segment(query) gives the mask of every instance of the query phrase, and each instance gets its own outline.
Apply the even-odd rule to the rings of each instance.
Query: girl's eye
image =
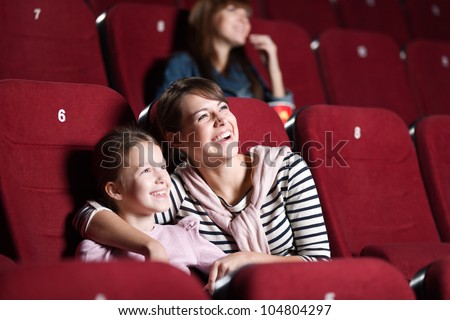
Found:
[[[147,168],[143,170],[142,173],[142,174],[151,172],[150,168]]]
[[[160,167],[162,168],[160,169],[164,170],[167,170],[168,169],[168,165],[164,165]]]
[[[226,110],[230,109],[229,108],[228,105],[224,105],[220,106],[219,110],[221,111]]]

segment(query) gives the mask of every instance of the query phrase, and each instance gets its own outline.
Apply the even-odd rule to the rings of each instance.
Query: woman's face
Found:
[[[240,46],[244,45],[250,32],[251,28],[249,17],[249,11],[245,8],[236,6],[232,4],[229,4],[215,14],[213,18],[213,24],[215,27],[216,35],[216,39],[223,41],[227,43],[232,47]]]
[[[224,102],[215,100],[209,100],[199,96],[191,94],[187,94],[182,101],[182,111],[181,128],[178,138],[178,147],[186,153],[193,164],[198,164],[204,166],[220,166],[229,159],[237,155],[238,149],[239,133],[236,118],[230,110],[228,104]]]

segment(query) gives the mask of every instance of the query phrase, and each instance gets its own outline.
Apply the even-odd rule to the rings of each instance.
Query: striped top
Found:
[[[330,251],[328,237],[321,206],[313,178],[309,169],[304,161],[298,154],[290,152],[285,157],[282,165],[261,209],[261,220],[268,242],[271,254],[284,256],[291,255],[298,255],[308,261],[326,260],[330,259]],[[195,216],[200,222],[200,234],[206,239],[217,246],[226,253],[239,251],[233,238],[218,227],[208,216],[200,204],[187,191],[180,176],[174,173],[171,177],[172,181],[170,209],[165,212],[155,214],[156,223],[162,224],[175,223],[186,216]],[[96,212],[102,208],[98,203],[89,202],[78,211],[73,220],[74,227],[84,236],[89,223]],[[246,207],[250,200],[251,190],[236,204],[230,205],[221,200],[231,213],[237,215]]]

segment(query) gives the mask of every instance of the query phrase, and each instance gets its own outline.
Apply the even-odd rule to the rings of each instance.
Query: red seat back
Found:
[[[434,216],[442,241],[450,242],[450,172],[449,168],[450,160],[450,148],[448,148],[448,143],[450,139],[450,115],[435,115],[426,117],[418,122],[415,127],[415,137],[417,152],[430,203]]]
[[[360,258],[353,258],[345,259],[341,258],[327,262],[299,263],[259,264],[246,266],[233,275],[230,281],[226,286],[227,290],[226,298],[238,300],[242,299],[265,300],[321,300],[325,299],[346,300],[387,300],[391,299],[398,300],[410,300],[415,298],[412,290],[400,272],[389,264],[378,259]],[[321,314],[325,315],[330,311],[325,308]]]
[[[264,0],[263,5],[265,12],[265,16],[270,19],[289,21],[296,23],[303,27],[309,34],[311,38],[318,38],[322,32],[329,28],[338,27],[339,23],[334,7],[331,1],[327,0]]]
[[[303,28],[291,22],[259,19],[252,19],[252,33],[270,35],[277,47],[279,61],[285,87],[293,93],[295,105],[298,109],[306,105],[326,103],[325,96],[316,58],[310,46],[311,38]],[[264,79],[266,83],[270,85],[270,79],[265,67],[262,63],[259,54],[250,43],[247,43],[246,48],[248,55],[250,59]]]
[[[0,14],[1,18],[0,31],[0,61],[0,79],[24,79],[65,82],[88,83],[108,85],[94,16],[87,5],[83,1],[37,0],[12,1],[2,0],[0,4]]]
[[[409,31],[404,7],[401,1],[394,0],[339,0],[337,6],[341,19],[343,27],[347,28],[385,33],[393,38],[399,46],[405,45],[411,38]]]
[[[410,43],[406,49],[407,57],[406,62],[408,75],[414,95],[425,115],[438,114],[450,114],[450,43],[437,41],[425,40],[417,40]]]
[[[439,243],[440,239],[432,216],[413,143],[405,123],[394,113],[384,108],[367,108],[343,106],[317,105],[305,109],[297,115],[295,126],[295,138],[296,150],[301,152],[303,157],[310,167],[317,186],[329,234],[332,256],[358,256],[363,248],[369,245],[420,242]]]
[[[450,2],[446,0],[405,0],[406,10],[413,38],[418,39],[423,39],[450,41]]]
[[[86,200],[95,197],[95,184],[91,171],[91,152],[93,147],[102,136],[119,124],[135,121],[132,112],[125,100],[118,94],[105,86],[82,84],[55,83],[21,80],[2,80],[0,84],[0,95],[2,103],[2,116],[0,120],[0,139],[2,146],[0,157],[0,198],[17,257],[21,262],[46,261],[57,261],[74,254],[77,238],[75,232],[71,226],[71,214],[84,204]]]
[[[209,298],[199,280],[166,263],[126,261],[120,261],[104,263],[87,263],[79,261],[66,261],[61,263],[19,266],[8,269],[0,273],[0,280],[2,287],[0,294],[0,299],[15,300],[90,300],[94,299],[123,300],[203,300]]]
[[[105,47],[106,51],[108,71],[111,79],[112,87],[124,96],[133,108],[137,117],[143,108],[152,101],[159,85],[163,78],[163,73],[167,60],[176,46],[176,36],[182,38],[183,34],[177,24],[183,20],[181,16],[184,11],[179,11],[176,7],[168,6],[161,6],[138,3],[119,3],[113,7],[107,13],[104,20],[100,24],[102,32],[102,37],[106,39]]]
[[[400,57],[400,48],[389,36],[380,33],[348,30],[332,29],[325,32],[320,39],[319,58],[322,69],[325,86],[331,104],[352,106],[387,108],[397,113],[409,125],[422,115],[412,96],[406,74],[404,64]]]

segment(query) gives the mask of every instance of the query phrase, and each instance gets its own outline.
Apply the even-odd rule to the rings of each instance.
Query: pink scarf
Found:
[[[245,251],[258,252],[270,254],[267,238],[262,226],[260,219],[260,208],[264,203],[268,193],[274,184],[275,179],[285,157],[291,150],[287,147],[275,147],[255,146],[250,151],[250,155],[252,159],[252,179],[253,191],[251,197],[250,204],[240,213],[235,217],[226,209],[218,197],[206,183],[194,168],[188,165],[184,167],[178,167],[175,172],[181,176],[185,184],[187,189],[192,195],[202,206],[212,221],[215,223],[223,230],[234,238],[240,250]]]

